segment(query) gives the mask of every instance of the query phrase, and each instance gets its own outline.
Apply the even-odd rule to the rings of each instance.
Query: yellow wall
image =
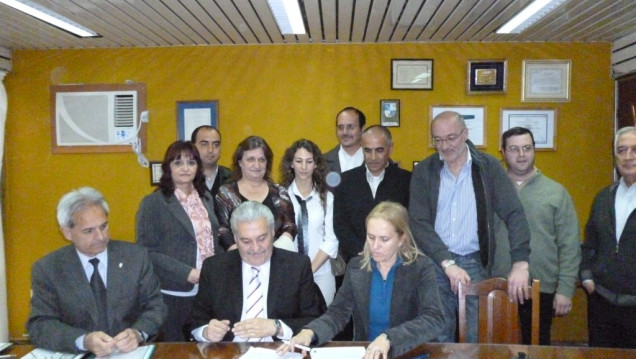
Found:
[[[247,135],[258,134],[266,138],[276,154],[276,167],[284,148],[300,137],[309,137],[326,151],[335,145],[335,113],[349,104],[361,108],[371,124],[379,123],[379,100],[384,99],[401,99],[401,127],[391,129],[396,143],[394,158],[410,169],[411,163],[433,153],[428,146],[429,105],[486,105],[486,151],[496,155],[499,135],[499,108],[504,107],[557,108],[557,151],[537,153],[537,164],[545,173],[566,186],[572,194],[582,223],[586,220],[593,195],[612,180],[611,140],[613,132],[613,82],[610,76],[610,44],[552,43],[426,43],[420,44],[177,47],[173,48],[18,51],[13,54],[13,70],[5,79],[9,102],[6,136],[6,158],[3,189],[10,331],[11,337],[22,338],[28,310],[31,265],[38,258],[66,244],[56,226],[55,207],[60,196],[73,188],[85,185],[94,186],[103,192],[111,206],[111,237],[134,241],[135,212],[142,197],[151,191],[148,169],[140,167],[132,154],[51,154],[49,86],[53,84],[84,83],[120,83],[129,80],[147,83],[147,107],[150,112],[147,153],[148,160],[160,160],[167,145],[176,139],[176,101],[219,99],[219,123],[223,136],[224,154],[220,163],[227,165],[237,143]],[[572,59],[572,101],[565,103],[520,103],[522,63],[523,59]],[[466,65],[469,59],[508,59],[508,92],[504,95],[465,95]],[[390,62],[392,58],[434,58],[434,91],[392,91],[390,87]],[[576,308],[574,315],[557,323],[559,340],[585,340],[584,308]]]

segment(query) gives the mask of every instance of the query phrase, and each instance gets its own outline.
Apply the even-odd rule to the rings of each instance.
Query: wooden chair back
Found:
[[[479,300],[478,343],[487,343],[516,344],[521,343],[521,334],[517,302],[510,302],[507,290],[508,286],[507,280],[503,278],[491,278],[480,282],[472,283],[467,286],[459,285],[458,290],[459,306],[458,310],[459,326],[459,343],[466,342],[466,326],[467,322],[466,311],[466,296],[477,296]],[[531,345],[539,345],[539,314],[540,284],[538,280],[532,280],[531,290],[532,306],[531,335]]]

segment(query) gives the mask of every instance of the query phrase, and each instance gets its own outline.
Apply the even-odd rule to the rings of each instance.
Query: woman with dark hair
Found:
[[[249,136],[238,145],[233,157],[233,181],[220,187],[215,199],[217,214],[220,226],[220,243],[226,250],[237,248],[230,227],[230,218],[233,211],[240,203],[251,200],[263,203],[271,210],[275,218],[275,246],[294,251],[293,242],[296,232],[294,210],[287,191],[284,187],[273,182],[271,178],[273,155],[271,149],[264,139],[258,136]]]
[[[336,258],[338,251],[338,241],[333,230],[333,196],[325,184],[326,163],[318,146],[310,140],[302,139],[293,143],[286,151],[281,162],[282,184],[288,189],[295,212],[298,233],[295,241],[298,252],[310,256],[314,280],[319,287],[328,306],[333,299],[335,292],[335,278],[332,273],[329,258]]]
[[[323,315],[308,324],[287,343],[278,348],[279,353],[294,350],[295,344],[318,346],[329,341],[342,330],[352,316],[354,325],[354,341],[369,341],[364,358],[369,359],[396,357],[423,343],[434,340],[443,328],[444,320],[441,302],[437,287],[434,262],[428,257],[418,251],[409,226],[409,216],[405,207],[395,202],[386,201],[378,204],[366,218],[366,226],[367,236],[362,255],[352,258],[348,263],[343,283],[331,304]]]
[[[211,196],[206,190],[201,160],[195,146],[191,142],[177,141],[168,146],[161,167],[163,172],[158,188],[143,199],[137,212],[136,225],[136,239],[138,244],[147,248],[153,263],[154,270],[160,281],[164,301],[168,308],[168,316],[159,334],[159,340],[168,341],[186,341],[182,329],[183,325],[188,318],[197,291],[201,265],[203,260],[222,251],[218,245],[218,223],[214,210],[214,203]]]

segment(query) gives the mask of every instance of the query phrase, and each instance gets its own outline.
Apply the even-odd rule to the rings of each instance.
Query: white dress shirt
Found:
[[[342,146],[340,146],[338,153],[340,164],[341,172],[344,172],[354,168],[358,167],[363,164],[364,158],[361,146],[354,154],[355,155],[350,155],[344,150]]]

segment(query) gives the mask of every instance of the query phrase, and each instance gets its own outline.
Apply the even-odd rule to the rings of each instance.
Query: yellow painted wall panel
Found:
[[[139,166],[133,154],[51,154],[49,86],[53,84],[84,83],[123,83],[126,79],[147,84],[147,107],[149,112],[147,159],[160,161],[168,144],[176,139],[176,101],[219,100],[219,124],[223,137],[222,164],[229,165],[232,151],[244,137],[254,134],[263,135],[275,152],[275,179],[278,175],[277,166],[285,148],[299,137],[313,139],[325,152],[335,145],[335,113],[349,104],[367,113],[368,124],[379,124],[379,100],[398,98],[401,102],[401,127],[391,128],[395,144],[394,158],[406,168],[433,152],[428,146],[428,126],[430,105],[486,105],[486,152],[498,156],[500,107],[557,109],[557,151],[537,153],[537,166],[547,175],[562,183],[573,196],[581,223],[585,223],[594,193],[612,181],[611,141],[613,132],[613,82],[610,75],[611,44],[607,43],[421,43],[416,44],[292,45],[254,46],[205,46],[164,48],[19,51],[13,53],[13,71],[4,79],[9,98],[3,191],[10,329],[11,337],[21,338],[29,309],[30,267],[34,261],[66,243],[56,227],[55,208],[59,197],[74,187],[93,185],[104,193],[111,206],[110,237],[134,241],[135,213],[141,198],[153,190],[149,183],[149,170]],[[524,59],[570,59],[572,63],[572,100],[564,103],[521,103],[521,65]],[[469,59],[508,59],[507,94],[466,95],[466,64]],[[432,91],[397,91],[390,88],[391,58],[434,58],[434,87]],[[570,341],[585,340],[586,333],[583,308],[576,308],[573,315],[559,322],[568,321],[553,335],[557,340]]]

